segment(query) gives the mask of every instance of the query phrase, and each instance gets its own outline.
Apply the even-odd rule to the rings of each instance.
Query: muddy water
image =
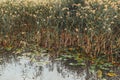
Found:
[[[40,57],[39,55],[37,56],[32,55],[32,56],[27,53],[23,53],[25,54],[21,56],[11,55],[7,55],[7,54],[3,56],[4,55],[1,55],[0,68],[0,80],[85,80],[86,74],[85,70],[79,69],[75,70],[74,68],[68,67],[63,64],[62,63],[61,61],[51,60],[50,61],[49,56],[44,56]]]

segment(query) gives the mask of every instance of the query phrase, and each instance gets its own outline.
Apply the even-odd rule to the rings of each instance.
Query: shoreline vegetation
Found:
[[[104,68],[112,66],[112,67],[115,66],[119,67],[120,65],[120,11],[120,1],[118,0],[88,0],[84,1],[74,0],[64,0],[63,2],[59,0],[59,1],[55,0],[47,2],[36,2],[29,0],[19,0],[21,1],[13,0],[8,0],[6,1],[0,2],[0,51],[1,53],[6,52],[11,52],[17,51],[22,49],[33,50],[35,49],[39,51],[38,49],[40,48],[44,48],[48,50],[49,52],[53,52],[56,54],[55,55],[59,56],[63,59],[71,59],[76,61],[77,63],[73,63],[70,65],[82,65],[85,60],[90,65],[94,65],[94,69],[96,68],[100,68],[99,72],[105,69],[101,69]]]

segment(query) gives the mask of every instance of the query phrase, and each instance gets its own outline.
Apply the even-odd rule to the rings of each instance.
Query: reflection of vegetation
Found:
[[[42,46],[40,47],[48,48],[49,51],[56,50],[54,51],[59,51],[59,54],[62,55],[62,58],[70,58],[70,57],[78,63],[74,63],[76,64],[71,63],[71,65],[85,65],[84,62],[87,62],[86,61],[97,68],[101,68],[101,65],[107,65],[105,62],[109,63],[113,65],[118,66],[120,65],[120,32],[119,28],[120,22],[119,23],[120,17],[120,4],[119,0],[114,0],[116,1],[110,0],[96,0],[98,1],[92,0],[85,0],[87,1],[79,0],[66,0],[66,2],[62,3],[61,2],[57,3],[44,3],[44,4],[39,2],[39,4],[31,1],[26,1],[22,0],[24,1],[8,1],[0,3],[0,50],[3,51],[9,51],[13,52],[19,49],[23,49],[30,48],[31,51],[31,45],[37,46],[33,49],[36,50],[34,49],[40,50],[36,47]],[[67,57],[61,54],[63,51],[63,54],[67,54]]]

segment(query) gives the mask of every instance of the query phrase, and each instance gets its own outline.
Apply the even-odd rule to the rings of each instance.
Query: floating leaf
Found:
[[[67,49],[71,51],[74,49],[72,48]]]
[[[111,72],[107,73],[107,76],[112,77],[118,76],[116,75],[118,74]]]
[[[102,71],[100,70],[97,71],[97,76],[98,78],[102,78]]]
[[[6,47],[7,52],[8,51],[12,50],[13,47],[9,46],[10,47]]]

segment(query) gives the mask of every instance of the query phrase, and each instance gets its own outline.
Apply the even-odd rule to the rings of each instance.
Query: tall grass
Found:
[[[98,57],[102,55],[107,55],[108,59],[112,58],[116,56],[116,61],[117,61],[119,57],[120,45],[120,27],[119,29],[120,23],[120,8],[120,4],[119,0],[113,1],[115,0],[104,1],[106,0],[95,1],[97,0],[88,0],[81,2],[77,2],[70,0],[64,0],[64,2],[61,0],[44,0],[44,2],[35,0],[36,1],[27,0],[23,0],[19,1],[15,0],[8,0],[0,3],[0,37],[1,49],[6,48],[13,47],[11,48],[16,48],[24,46],[28,47],[30,43],[39,45],[40,46],[48,48],[52,48],[56,49],[70,47],[80,47],[84,53],[90,57]]]

